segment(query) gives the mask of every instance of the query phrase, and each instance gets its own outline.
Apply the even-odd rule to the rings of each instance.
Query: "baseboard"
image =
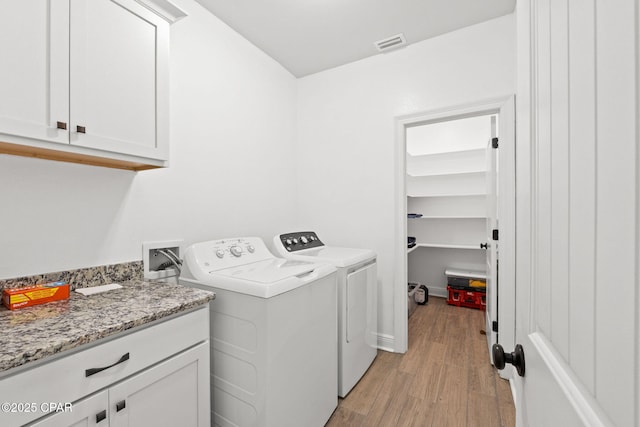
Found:
[[[432,296],[444,298],[448,298],[448,292],[446,288],[440,288],[430,287],[429,290],[429,295]]]
[[[377,334],[377,337],[378,349],[390,352],[396,352],[395,347],[395,337],[391,335],[385,334]]]

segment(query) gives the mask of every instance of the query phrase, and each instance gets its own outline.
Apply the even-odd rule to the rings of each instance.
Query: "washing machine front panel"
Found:
[[[216,300],[210,306],[211,361],[212,421],[214,425],[237,425],[263,427],[300,426],[320,426],[326,423],[337,405],[337,291],[336,268],[328,264],[318,264],[277,258],[270,254],[259,238],[241,238],[207,242],[190,246],[185,253],[183,272],[188,273],[179,280],[186,285],[209,289],[216,292]]]
[[[266,427],[324,425],[337,405],[337,343],[336,282],[334,273],[303,287],[266,299],[215,288],[217,304],[211,304],[212,392],[214,406],[212,418],[217,425],[240,425]]]

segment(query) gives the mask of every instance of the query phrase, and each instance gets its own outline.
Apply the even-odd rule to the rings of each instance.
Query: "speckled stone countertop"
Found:
[[[0,305],[0,377],[6,371],[112,335],[207,303],[215,297],[214,293],[178,285],[138,280],[130,280],[125,282],[120,282],[123,288],[93,295],[85,296],[72,290],[69,300],[44,304],[12,311]]]

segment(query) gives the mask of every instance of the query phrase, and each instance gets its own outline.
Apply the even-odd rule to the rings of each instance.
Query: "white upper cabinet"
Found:
[[[159,17],[133,0],[70,0],[70,143],[98,149],[166,160],[168,155],[167,132],[163,125],[168,123],[168,117],[163,108],[166,104],[162,98],[164,93],[155,89],[168,87],[168,25]]]
[[[57,1],[22,1],[0,0],[0,12],[5,18],[0,26],[0,53],[2,57],[3,65],[0,69],[0,136],[3,141],[15,137],[24,137],[53,142],[69,143],[68,131],[57,129],[57,121],[62,128],[67,125],[69,110],[69,78],[68,74],[69,52],[68,48],[69,30],[68,3]]]
[[[22,1],[0,0],[0,10],[4,16],[10,17],[0,29],[0,52],[7,66],[0,68],[0,152],[138,170],[166,166],[169,152],[168,102],[169,84],[169,22],[176,17],[166,17],[166,10],[154,11],[155,2],[151,0],[76,0]]]

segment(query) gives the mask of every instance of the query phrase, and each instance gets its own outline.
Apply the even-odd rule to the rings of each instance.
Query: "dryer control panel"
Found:
[[[294,252],[296,251],[324,246],[314,231],[305,231],[303,232],[298,232],[283,234],[279,236],[279,239],[284,248],[289,252]]]

